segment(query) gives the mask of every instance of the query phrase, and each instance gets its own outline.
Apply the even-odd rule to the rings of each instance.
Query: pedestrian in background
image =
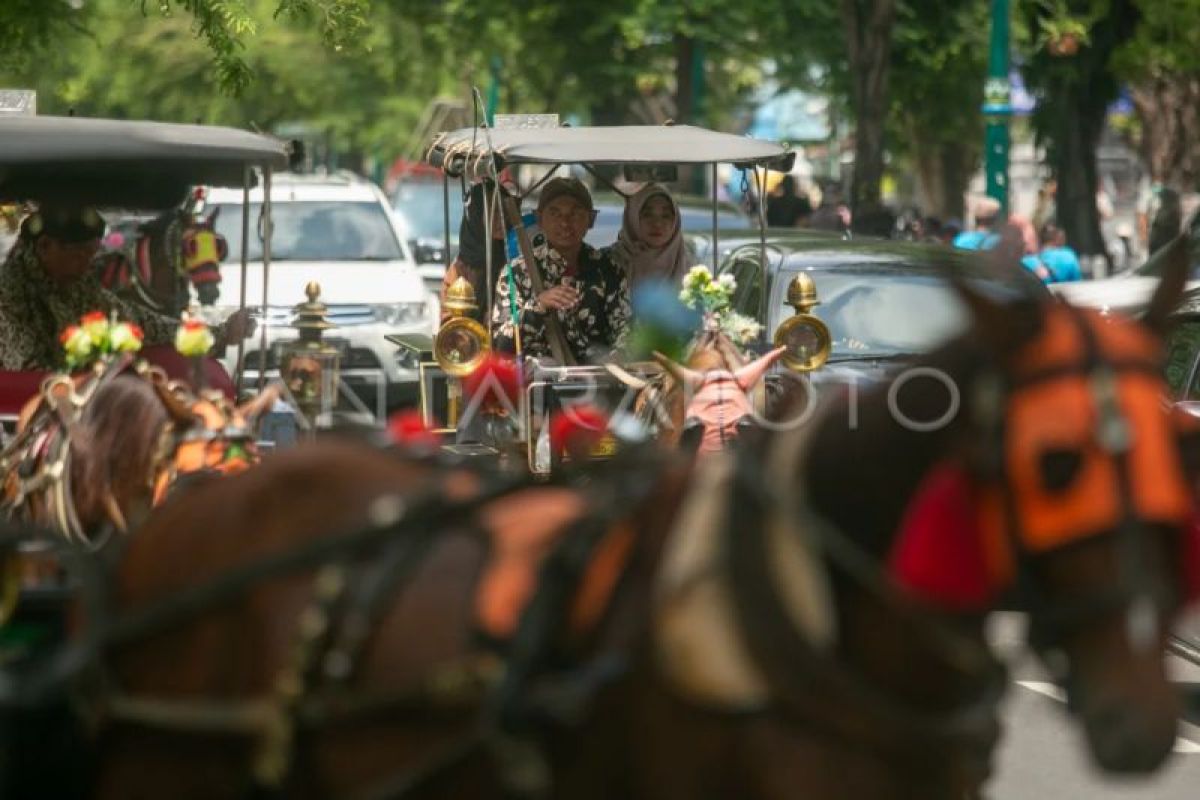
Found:
[[[798,196],[795,177],[789,174],[783,177],[774,191],[768,197],[766,212],[767,227],[780,228],[801,226],[806,223],[813,212],[811,204],[806,196]]]

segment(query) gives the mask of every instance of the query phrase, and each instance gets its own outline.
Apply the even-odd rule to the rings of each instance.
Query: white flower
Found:
[[[723,288],[732,293],[736,288],[736,281],[732,274],[726,273],[719,277],[717,283]]]

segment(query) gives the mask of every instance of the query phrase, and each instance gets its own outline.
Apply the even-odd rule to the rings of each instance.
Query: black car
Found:
[[[1000,298],[1031,294],[1049,298],[1046,288],[1026,270],[999,270],[979,254],[932,245],[880,240],[843,240],[835,235],[795,230],[783,236],[769,231],[766,241],[765,304],[759,241],[755,239],[729,239],[732,250],[722,259],[718,274],[731,273],[738,283],[733,302],[738,312],[759,319],[768,342],[781,324],[796,313],[787,303],[788,285],[802,272],[812,279],[820,303],[810,311],[829,327],[832,348],[827,363],[812,374],[818,382],[848,378],[881,378],[963,330],[968,322],[965,306],[945,279],[946,268],[955,270],[981,291]]]

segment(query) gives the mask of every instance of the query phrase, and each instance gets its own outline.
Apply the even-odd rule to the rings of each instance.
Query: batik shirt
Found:
[[[630,320],[629,290],[624,272],[614,264],[607,249],[598,250],[584,243],[580,254],[577,274],[569,276],[565,259],[550,246],[534,247],[533,257],[542,277],[543,290],[564,284],[566,278],[581,291],[580,301],[573,309],[562,311],[549,309],[539,312],[524,258],[515,259],[501,271],[497,284],[491,320],[493,347],[500,352],[515,353],[516,347],[513,313],[514,307],[519,320],[522,355],[546,358],[553,356],[548,337],[547,320],[549,314],[557,314],[568,347],[579,364],[596,363],[610,352],[623,346]]]
[[[101,286],[95,271],[90,271],[69,286],[60,286],[50,279],[37,258],[32,242],[20,238],[13,246],[0,269],[0,368],[7,370],[49,370],[62,368],[65,355],[58,337],[68,325],[77,324],[81,316],[92,311],[115,312],[119,320],[135,322],[144,330],[146,344],[163,344],[172,342],[179,323],[173,319],[123,301]]]

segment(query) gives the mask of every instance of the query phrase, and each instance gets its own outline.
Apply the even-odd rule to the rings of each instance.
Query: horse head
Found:
[[[219,297],[220,263],[227,256],[228,248],[225,238],[215,230],[217,210],[205,217],[198,217],[184,209],[172,209],[138,226],[136,239],[131,245],[100,254],[96,264],[101,281],[110,290],[128,292],[146,305],[173,315],[188,306],[188,282],[192,286],[201,305],[213,305]]]
[[[1029,641],[1063,685],[1086,730],[1091,751],[1102,768],[1138,773],[1156,768],[1170,752],[1175,738],[1179,699],[1164,671],[1164,650],[1174,616],[1187,599],[1189,579],[1180,566],[1200,556],[1193,533],[1195,475],[1189,474],[1185,453],[1194,439],[1168,410],[1162,373],[1164,320],[1181,295],[1187,270],[1186,241],[1181,238],[1142,322],[1073,307],[1044,297],[1005,303],[983,295],[961,280],[953,281],[975,318],[966,340],[974,367],[952,379],[963,382],[959,445],[962,471],[958,479],[933,469],[922,485],[947,487],[960,481],[960,490],[948,489],[941,499],[970,494],[972,511],[955,524],[915,525],[916,535],[902,535],[893,552],[893,565],[904,582],[934,600],[966,590],[957,603],[987,605],[1010,591],[1022,597],[1029,613]],[[936,516],[956,502],[924,503]]]
[[[196,219],[193,223],[184,227],[182,237],[183,272],[194,287],[201,305],[210,306],[219,298],[220,264],[228,255],[228,247],[225,237],[215,231],[219,207],[206,217]]]
[[[718,331],[704,333],[690,352],[687,366],[679,365],[656,351],[654,357],[675,381],[666,394],[665,407],[680,422],[685,433],[690,430],[698,434],[700,452],[712,452],[722,449],[737,436],[738,429],[753,419],[755,411],[751,396],[753,389],[763,378],[767,370],[787,348],[776,348],[748,364],[724,334]]]

